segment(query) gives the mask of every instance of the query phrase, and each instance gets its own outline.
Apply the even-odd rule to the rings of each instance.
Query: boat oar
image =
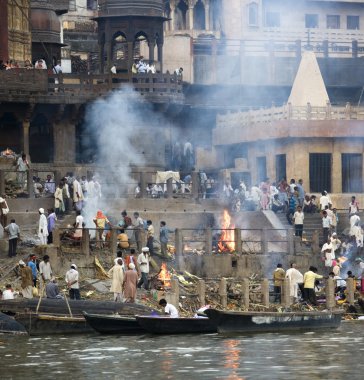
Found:
[[[69,312],[70,316],[73,317],[71,309],[67,298],[66,291],[64,291],[64,296]]]

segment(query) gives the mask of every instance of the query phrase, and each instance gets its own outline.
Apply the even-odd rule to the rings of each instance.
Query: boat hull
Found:
[[[29,313],[22,314],[16,314],[15,319],[24,326],[29,335],[34,336],[44,335],[63,334],[81,334],[93,332],[93,329],[87,323],[84,317],[57,316],[53,315],[48,315]]]
[[[140,326],[135,317],[131,317],[110,315],[91,314],[84,311],[84,316],[88,324],[95,330],[100,333],[105,334],[122,334],[141,333],[145,333],[145,330]]]
[[[140,316],[136,316],[139,325],[149,332],[155,334],[179,334],[202,333],[213,333],[217,331],[216,326],[210,319],[206,318],[178,318],[162,317]]]
[[[24,326],[14,319],[13,317],[0,313],[0,333],[10,334],[17,335],[26,335],[28,334]]]
[[[211,309],[206,311],[206,314],[215,322],[219,333],[251,333],[270,332],[293,331],[309,331],[319,329],[335,329],[339,327],[341,322],[342,313],[318,312],[302,312],[296,313],[292,312],[282,313],[246,312],[227,312]]]

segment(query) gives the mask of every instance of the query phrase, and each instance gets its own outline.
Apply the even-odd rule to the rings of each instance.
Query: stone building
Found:
[[[24,61],[31,58],[31,29],[29,17],[30,15],[30,0],[20,0],[16,3],[8,0],[0,0],[0,60],[6,61],[11,60],[18,62],[21,66],[24,62]]]
[[[282,106],[244,112],[230,113],[218,116],[212,139],[213,147],[211,151],[202,153],[199,157],[201,166],[213,168],[225,168],[220,172],[230,179],[235,187],[242,178],[250,185],[258,184],[267,177],[272,181],[279,181],[282,177],[299,179],[303,179],[307,192],[319,193],[325,190],[337,194],[347,193],[348,197],[333,198],[337,207],[346,208],[346,199],[353,194],[363,193],[364,115],[364,107],[351,106],[348,102],[345,106],[336,106],[331,104],[314,52],[304,53],[288,102]]]

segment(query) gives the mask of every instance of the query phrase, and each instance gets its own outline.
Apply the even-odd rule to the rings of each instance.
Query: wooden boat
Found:
[[[209,318],[173,318],[161,316],[162,317],[150,316],[143,316],[137,315],[136,318],[140,326],[149,332],[155,334],[178,334],[201,333],[213,333],[217,331],[216,326]]]
[[[3,333],[17,335],[27,335],[27,332],[24,326],[15,320],[13,317],[0,313],[0,333]]]
[[[204,311],[216,325],[218,333],[251,333],[270,332],[293,331],[308,331],[320,329],[337,328],[341,325],[342,312],[285,312],[281,313],[275,312],[244,312],[222,311],[211,309]]]
[[[108,314],[118,313],[124,315],[149,314],[154,310],[144,305],[125,303],[120,303],[112,301],[71,300],[67,300],[73,316],[78,316],[83,318],[82,312],[85,311],[89,313]],[[21,298],[20,299],[10,300],[0,300],[0,312],[5,312],[8,314],[27,313],[30,311],[37,314],[58,315],[69,315],[69,309],[65,300],[59,299],[42,299],[37,311],[39,300],[38,298],[29,299]]]
[[[19,313],[14,316],[17,322],[24,326],[29,335],[35,336],[40,335],[63,334],[75,334],[90,333],[94,331],[89,324],[88,324],[83,316],[70,316],[58,315],[40,314],[30,312],[28,313]]]
[[[100,333],[109,334],[137,333],[144,332],[145,334],[145,330],[140,326],[135,317],[126,316],[118,315],[110,315],[92,314],[85,312],[83,314],[88,324],[95,330]]]

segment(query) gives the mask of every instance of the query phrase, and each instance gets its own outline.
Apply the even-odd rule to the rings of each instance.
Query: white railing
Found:
[[[308,102],[307,106],[302,107],[292,106],[290,103],[280,107],[272,107],[268,109],[264,108],[245,112],[228,113],[224,115],[217,115],[217,127],[219,128],[229,126],[239,126],[250,125],[260,123],[269,123],[280,120],[364,120],[364,107],[356,107],[352,106],[348,103],[344,106],[333,106],[329,104],[325,107],[312,107]]]

